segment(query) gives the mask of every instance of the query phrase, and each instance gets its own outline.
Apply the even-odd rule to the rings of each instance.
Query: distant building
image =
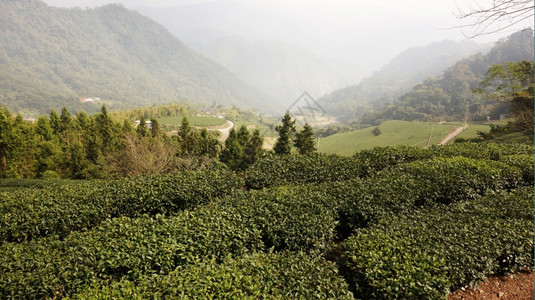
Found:
[[[31,122],[35,122],[35,118],[31,116],[23,116],[23,120],[26,121]]]
[[[89,98],[81,98],[80,101],[81,103],[92,102],[96,101],[100,101],[100,98],[96,97],[91,97]]]
[[[152,122],[150,120],[146,120],[145,123],[147,128],[150,129],[151,129],[152,125]],[[136,120],[135,123],[135,127],[139,126],[140,124],[140,120]]]

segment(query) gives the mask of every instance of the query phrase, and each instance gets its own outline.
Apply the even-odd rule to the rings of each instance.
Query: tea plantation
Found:
[[[320,154],[280,157],[266,156],[244,172],[236,173],[223,169],[109,181],[55,181],[49,185],[34,182],[0,193],[0,299],[214,299],[444,299],[452,291],[470,285],[491,275],[502,275],[533,268],[533,219],[534,150],[532,146],[463,143],[427,148],[401,146],[376,148],[359,152],[349,157]]]

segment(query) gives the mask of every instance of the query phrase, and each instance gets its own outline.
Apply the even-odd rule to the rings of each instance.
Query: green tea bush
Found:
[[[398,164],[401,164],[434,157],[433,152],[427,149],[421,147],[400,145],[398,146],[376,147],[357,152],[352,156],[361,167],[361,172],[360,176],[363,177],[369,176],[379,171]]]
[[[45,238],[23,243],[6,243],[0,247],[0,299],[19,298],[29,299],[62,297],[71,295],[95,280],[108,280],[115,281],[123,279],[137,281],[142,277],[153,274],[167,275],[178,266],[196,263],[204,258],[212,258],[219,261],[228,256],[241,256],[247,253],[264,249],[259,231],[246,225],[246,220],[231,210],[215,210],[212,205],[192,212],[185,211],[175,217],[165,218],[161,216],[132,219],[124,217],[106,221],[89,231],[72,233],[62,241],[52,238]]]
[[[263,158],[249,168],[245,174],[245,184],[248,189],[259,189],[287,185],[295,185],[311,183],[333,182],[337,181],[346,180],[358,177],[360,173],[360,166],[351,158],[325,154],[313,153],[306,155],[272,156]]]
[[[137,217],[145,214],[154,215],[159,214],[172,215],[184,209],[190,209],[219,197],[240,191],[244,181],[229,171],[201,171],[171,175],[162,175],[112,181],[85,182],[81,185],[54,186],[33,191],[26,191],[14,192],[0,195],[0,243],[8,241],[20,242],[49,235],[58,235],[63,238],[72,231],[88,229],[107,219],[120,216]]]
[[[426,189],[419,189],[425,192],[423,195],[419,195],[417,205],[423,202],[444,203],[444,204],[469,199],[473,199],[481,195],[491,192],[495,192],[502,189],[513,188],[522,181],[522,175],[518,168],[512,167],[500,162],[485,160],[472,159],[463,157],[452,157],[450,158],[437,158],[430,160],[419,161],[398,166],[379,175],[380,176],[394,177],[406,175],[413,177],[421,183]]]
[[[423,206],[431,206],[437,203],[445,204],[467,200],[474,199],[482,195],[495,193],[514,186],[522,180],[520,170],[497,161],[478,160],[461,157],[452,157],[450,158],[438,158],[413,162],[396,166],[382,171],[367,179],[350,181],[333,186],[331,193],[337,193],[339,208],[339,222],[337,232],[340,237],[346,237],[357,228],[367,227],[382,217],[392,214],[409,214],[414,210]]]
[[[138,284],[125,280],[108,285],[102,284],[88,289],[72,298],[81,299],[230,299],[353,299],[344,280],[339,276],[335,265],[319,256],[307,254],[300,252],[284,252],[282,253],[260,253],[252,254],[236,259],[227,259],[219,264],[214,260],[205,260],[193,265],[180,266],[168,275],[145,277]]]
[[[312,250],[317,249],[322,250],[326,248],[334,238],[336,225],[336,214],[338,203],[334,202],[325,190],[304,186],[302,187],[284,187],[258,191],[252,191],[222,202],[218,206],[232,208],[247,221],[250,227],[258,228],[261,232],[263,241],[266,247],[272,247],[276,250]]]
[[[534,183],[534,166],[535,162],[533,154],[519,154],[515,155],[506,155],[500,157],[499,161],[507,165],[516,167],[520,169],[522,173],[523,184],[532,186]]]
[[[507,144],[485,143],[455,143],[442,146],[431,146],[428,151],[432,152],[435,157],[447,157],[460,156],[477,159],[482,159],[499,160],[501,156],[512,155],[525,154],[534,156],[534,146],[522,144]]]
[[[351,289],[357,298],[372,299],[437,299],[444,298],[448,292],[467,285],[471,285],[491,274],[505,274],[533,267],[533,189],[523,187],[511,193],[492,195],[469,202],[462,202],[446,206],[441,206],[413,211],[410,215],[391,215],[369,228],[360,229],[341,245],[342,257],[340,261],[342,272],[350,284]]]

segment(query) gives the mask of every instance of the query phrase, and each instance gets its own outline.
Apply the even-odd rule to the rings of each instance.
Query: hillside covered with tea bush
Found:
[[[446,146],[434,146],[428,149],[407,146],[383,147],[360,151],[349,157],[319,154],[276,156],[266,155],[244,171],[234,172],[219,164],[199,171],[102,181],[4,181],[3,185],[18,185],[17,189],[0,193],[0,299],[7,299],[168,299],[216,298],[265,299],[443,299],[451,292],[495,274],[507,274],[533,268],[533,146],[510,144],[460,143]]]

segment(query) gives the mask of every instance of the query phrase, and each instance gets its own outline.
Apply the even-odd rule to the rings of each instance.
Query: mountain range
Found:
[[[70,9],[51,7],[38,0],[0,0],[0,77],[0,103],[14,111],[46,113],[51,109],[60,109],[63,105],[70,109],[91,111],[99,108],[100,104],[79,103],[81,98],[98,98],[112,108],[119,108],[187,100],[197,103],[233,105],[257,108],[270,113],[276,108],[269,97],[240,80],[226,69],[192,50],[162,26],[148,18],[117,4],[113,4],[93,9],[74,8]]]
[[[361,80],[359,84],[351,85],[333,92],[323,97],[319,101],[328,113],[342,120],[351,120],[357,118],[370,109],[376,109],[394,101],[405,92],[428,77],[435,77],[439,75],[447,68],[452,66],[459,61],[479,52],[484,53],[490,50],[492,44],[479,44],[471,40],[459,41],[444,40],[423,46],[409,48],[399,54],[372,75]]]

